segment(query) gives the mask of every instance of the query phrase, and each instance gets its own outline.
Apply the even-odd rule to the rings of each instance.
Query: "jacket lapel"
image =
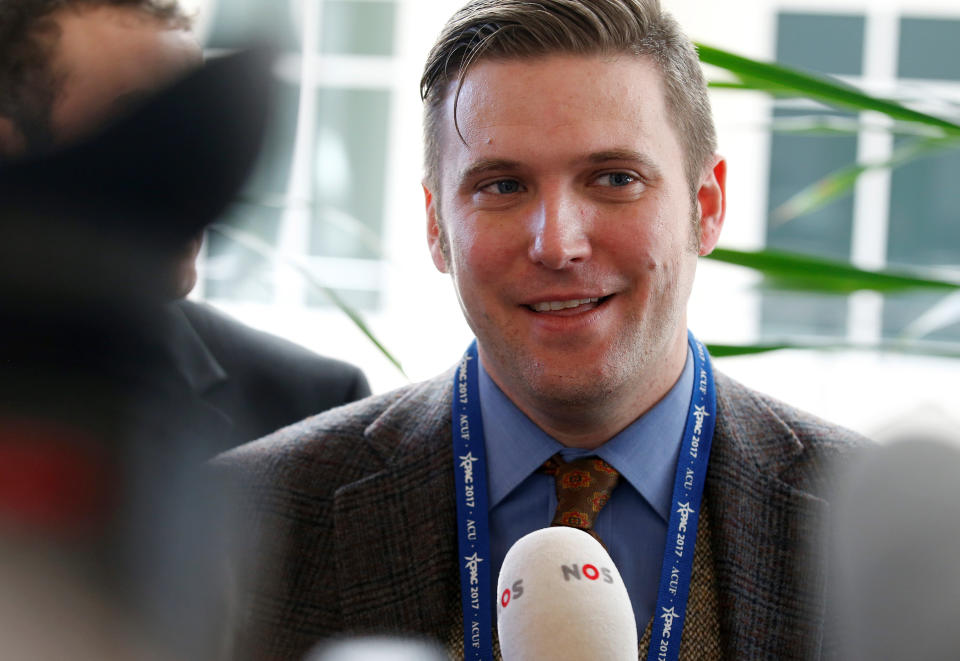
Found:
[[[460,613],[459,590],[456,573],[455,505],[450,434],[451,373],[420,386],[384,413],[366,432],[366,439],[385,458],[385,468],[336,492],[334,508],[338,574],[345,628],[349,630],[390,630],[433,634],[440,639],[447,639]]]
[[[822,552],[815,542],[821,538],[827,507],[824,501],[792,487],[778,477],[804,450],[793,431],[752,392],[718,374],[718,417],[707,482],[712,518],[715,523],[714,549],[720,597],[721,629],[727,658],[818,659],[823,625],[825,584]]]
[[[167,349],[174,367],[189,386],[191,390],[201,396],[228,379],[227,373],[198,333],[180,305],[175,303],[167,306],[168,320]]]
[[[248,439],[236,439],[236,425],[229,413],[218,405],[212,395],[229,383],[229,375],[201,337],[178,301],[167,305],[164,312],[167,323],[162,336],[163,350],[169,358],[171,368],[178,381],[176,391],[184,396],[182,415],[191,419],[191,428],[196,439],[202,439],[202,448],[197,447],[202,456],[208,456],[231,448]]]

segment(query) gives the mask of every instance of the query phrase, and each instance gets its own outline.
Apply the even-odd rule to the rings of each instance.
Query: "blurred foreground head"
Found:
[[[29,153],[0,167],[0,584],[13,587],[0,593],[3,657],[98,659],[131,658],[216,659],[226,610],[223,594],[225,520],[218,490],[197,472],[210,412],[190,406],[175,375],[164,372],[165,320],[159,309],[169,293],[162,277],[174,253],[224,210],[244,181],[257,156],[266,121],[270,59],[264,52],[250,52],[214,60],[118,112],[51,148]]]
[[[853,661],[908,659],[919,661],[937,661],[960,658],[960,631],[956,625],[960,612],[960,572],[956,566],[960,551],[960,450],[957,438],[915,437],[870,449],[840,477],[840,491],[834,505],[835,545],[833,549],[837,588],[833,605],[844,644],[841,658]]]
[[[174,0],[0,0],[0,5],[0,152],[8,157],[26,153],[37,153],[84,133],[137,98],[154,91],[201,62],[202,52],[189,31],[190,21]]]
[[[0,154],[6,159],[40,155],[72,143],[133,108],[151,94],[202,63],[202,50],[190,31],[190,21],[175,1],[159,0],[0,0]],[[167,251],[166,264],[155,281],[170,299],[185,296],[196,282],[195,260],[200,246],[200,234]]]

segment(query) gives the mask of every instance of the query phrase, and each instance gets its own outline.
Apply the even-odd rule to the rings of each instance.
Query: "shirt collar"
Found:
[[[693,388],[693,361],[689,347],[682,375],[668,393],[652,408],[615,436],[595,450],[566,448],[533,423],[503,392],[492,380],[481,363],[479,374],[480,403],[483,422],[488,473],[490,507],[494,507],[549,458],[558,452],[567,460],[594,455],[599,456],[616,468],[666,522],[669,518],[675,471]]]

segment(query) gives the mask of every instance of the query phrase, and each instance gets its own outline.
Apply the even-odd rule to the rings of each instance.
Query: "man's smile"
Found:
[[[609,296],[603,296],[599,297],[590,297],[540,301],[526,306],[533,311],[537,313],[550,313],[563,316],[582,313],[596,308],[609,298]]]

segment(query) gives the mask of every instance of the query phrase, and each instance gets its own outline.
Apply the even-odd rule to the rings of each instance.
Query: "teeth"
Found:
[[[531,305],[532,309],[537,312],[555,311],[565,309],[574,308],[586,304],[599,302],[599,298],[584,298],[565,301],[556,301],[542,302]]]

